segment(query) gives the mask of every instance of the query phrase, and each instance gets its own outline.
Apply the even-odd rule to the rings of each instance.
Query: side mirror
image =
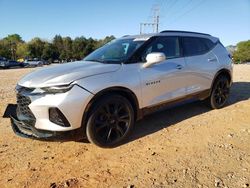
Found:
[[[148,54],[146,57],[146,63],[143,64],[143,67],[146,68],[158,63],[159,63],[166,60],[166,57],[164,53],[156,52],[155,52]]]

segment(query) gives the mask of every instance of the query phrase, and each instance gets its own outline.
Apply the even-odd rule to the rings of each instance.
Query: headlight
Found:
[[[70,84],[68,85],[53,86],[49,87],[37,88],[31,93],[34,94],[51,94],[64,93],[72,89],[74,85],[75,84]]]

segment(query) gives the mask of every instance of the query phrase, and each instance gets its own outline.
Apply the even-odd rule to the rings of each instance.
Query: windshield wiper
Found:
[[[89,60],[84,60],[86,61],[90,61],[103,63],[108,64],[115,64],[113,63],[118,64],[119,63],[120,65],[121,61],[120,60],[116,60],[108,59],[110,60],[98,59],[91,59]]]
[[[85,61],[98,62],[102,63],[105,62],[101,59],[91,59],[89,60],[85,60]]]

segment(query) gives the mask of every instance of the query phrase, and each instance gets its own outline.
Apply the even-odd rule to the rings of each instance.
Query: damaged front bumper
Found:
[[[81,128],[69,131],[48,131],[36,129],[35,127],[28,125],[23,122],[18,120],[17,117],[15,117],[11,116],[11,125],[13,130],[17,135],[22,137],[35,139],[39,140],[50,141],[75,141],[83,139],[83,131]]]

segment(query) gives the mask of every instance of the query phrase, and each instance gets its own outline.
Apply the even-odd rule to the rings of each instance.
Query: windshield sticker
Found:
[[[142,37],[140,38],[136,38],[132,41],[146,41],[151,37]]]

